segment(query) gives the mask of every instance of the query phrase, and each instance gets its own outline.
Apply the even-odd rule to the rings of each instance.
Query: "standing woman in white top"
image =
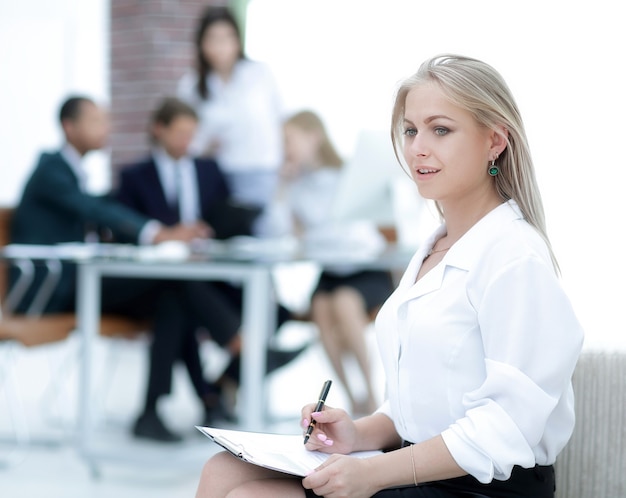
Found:
[[[247,59],[244,55],[239,27],[230,11],[223,7],[209,7],[199,21],[196,36],[196,68],[183,76],[179,82],[177,93],[179,97],[194,107],[200,118],[197,134],[191,146],[191,154],[200,157],[212,156],[219,164],[228,182],[233,199],[243,204],[264,207],[272,196],[276,185],[278,170],[282,161],[282,105],[278,89],[272,74],[265,64]]]
[[[328,407],[316,414],[312,403],[302,410],[303,428],[312,418],[318,421],[306,447],[336,454],[302,480],[290,479],[255,468],[220,453],[206,464],[197,496],[245,496],[254,489],[254,496],[313,496],[388,497],[489,497],[552,498],[555,484],[553,464],[570,437],[574,426],[574,404],[571,378],[582,346],[583,332],[559,281],[556,262],[546,233],[542,203],[520,113],[504,80],[492,67],[476,59],[446,54],[428,60],[399,87],[392,116],[392,136],[421,195],[436,202],[444,223],[415,254],[397,288],[378,313],[376,328],[386,375],[387,399],[374,414],[352,422],[344,410]],[[375,448],[390,451],[362,461],[342,454]]]

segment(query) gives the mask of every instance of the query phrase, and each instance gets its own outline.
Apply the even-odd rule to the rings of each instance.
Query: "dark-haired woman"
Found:
[[[282,109],[280,96],[273,75],[265,64],[247,59],[244,55],[239,28],[235,19],[227,8],[209,7],[200,19],[196,35],[196,68],[183,76],[178,85],[178,96],[196,109],[200,119],[199,127],[191,148],[193,155],[214,157],[222,169],[234,199],[244,204],[264,207],[272,196],[277,180],[278,170],[282,161]]]

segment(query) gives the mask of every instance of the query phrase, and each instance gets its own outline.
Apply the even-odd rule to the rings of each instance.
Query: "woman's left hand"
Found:
[[[314,491],[316,495],[328,498],[365,498],[370,497],[381,489],[375,486],[371,478],[373,470],[372,463],[365,459],[361,459],[344,455],[335,454],[306,477],[302,481],[303,486]]]

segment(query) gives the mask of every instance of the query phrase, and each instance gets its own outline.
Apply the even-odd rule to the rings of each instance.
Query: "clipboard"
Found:
[[[217,444],[238,458],[252,464],[295,476],[304,477],[328,459],[331,454],[307,450],[303,443],[303,438],[301,434],[293,435],[276,434],[242,431],[196,426],[197,429]],[[355,452],[349,455],[358,458],[367,458],[382,454],[381,450]]]

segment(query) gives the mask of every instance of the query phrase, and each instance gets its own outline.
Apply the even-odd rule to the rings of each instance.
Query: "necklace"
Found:
[[[448,251],[451,247],[451,246],[443,249],[435,250],[431,249],[428,253],[426,257],[432,256],[431,255],[436,253]]]

